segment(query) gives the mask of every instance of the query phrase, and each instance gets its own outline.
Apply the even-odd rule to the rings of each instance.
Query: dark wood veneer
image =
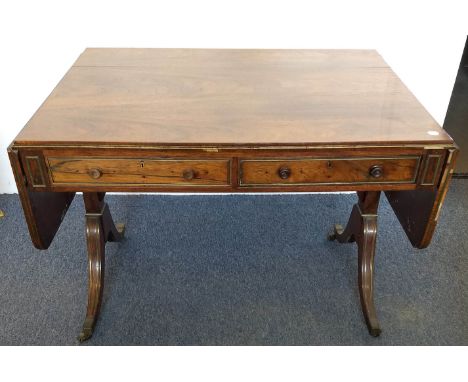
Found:
[[[105,242],[122,238],[123,226],[115,226],[104,198],[105,192],[284,192],[357,191],[358,199],[346,228],[337,227],[330,238],[343,242],[356,241],[358,246],[358,284],[365,321],[372,335],[379,335],[380,329],[373,301],[373,263],[377,230],[377,208],[380,195],[383,190],[411,242],[418,249],[427,246],[431,240],[448,187],[458,151],[454,142],[439,126],[375,51],[355,50],[92,49],[87,48],[9,147],[9,156],[32,241],[37,248],[45,249],[50,245],[76,192],[84,192],[89,276],[88,308],[80,340],[87,340],[92,334],[100,310],[104,280]]]

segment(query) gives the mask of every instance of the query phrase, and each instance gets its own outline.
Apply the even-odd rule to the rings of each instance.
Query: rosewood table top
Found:
[[[84,197],[88,259],[88,301],[86,317],[79,339],[83,341],[91,337],[100,310],[104,276],[105,245],[107,241],[119,241],[124,233],[124,224],[114,224],[104,197],[106,192],[285,192],[356,191],[358,198],[346,226],[334,225],[327,238],[341,242],[356,242],[358,251],[358,286],[364,319],[371,335],[378,336],[381,331],[373,301],[373,269],[377,228],[377,212],[380,196],[383,191],[413,246],[424,249],[430,243],[451,177],[458,150],[452,139],[428,113],[377,52],[370,50],[285,50],[161,49],[95,49],[84,51],[9,147],[9,156],[32,241],[38,249],[48,249],[76,192],[82,192]]]
[[[439,126],[375,50],[256,50],[140,49],[86,49],[14,141],[19,144],[42,143],[61,144],[83,144],[96,143],[152,145],[291,145],[425,143],[452,143],[451,139]]]

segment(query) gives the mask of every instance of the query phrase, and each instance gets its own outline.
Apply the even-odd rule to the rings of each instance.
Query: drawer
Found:
[[[240,186],[279,185],[339,184],[388,183],[415,183],[418,172],[420,160],[420,156],[403,156],[405,157],[368,158],[311,158],[257,159],[240,159]]]
[[[51,178],[53,184],[121,184],[144,185],[175,185],[189,186],[204,185],[214,186],[218,185],[225,186],[230,184],[230,159],[166,159],[144,158],[82,158],[48,157],[47,162]]]

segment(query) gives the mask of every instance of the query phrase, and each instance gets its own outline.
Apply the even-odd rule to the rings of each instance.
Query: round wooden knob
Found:
[[[191,180],[195,178],[195,173],[193,169],[187,169],[183,171],[183,178],[187,180]]]
[[[290,168],[286,167],[282,167],[278,170],[278,174],[281,179],[288,179],[290,177],[291,173],[291,172]]]
[[[378,165],[374,165],[376,166],[372,166],[369,170],[369,173],[371,177],[376,178],[381,178],[383,175],[383,170],[382,166]]]
[[[93,168],[88,171],[89,176],[94,179],[98,179],[99,178],[103,175],[101,170],[96,168]]]

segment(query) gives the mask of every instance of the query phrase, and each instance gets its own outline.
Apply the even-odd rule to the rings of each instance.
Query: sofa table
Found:
[[[377,228],[377,212],[380,195],[384,192],[413,246],[423,249],[430,243],[450,180],[458,150],[452,139],[428,113],[379,55],[374,50],[233,50],[211,49],[108,49],[85,50],[9,147],[9,156],[32,241],[38,249],[48,249],[76,192],[82,192],[85,206],[89,283],[87,311],[80,340],[91,338],[100,309],[104,280],[105,243],[122,239],[124,226],[114,223],[104,198],[105,192],[223,192],[227,193],[280,192],[356,191],[358,198],[345,229],[337,224],[328,237],[341,243],[356,241],[358,250],[358,285],[364,318],[371,335],[378,336],[381,332],[373,301],[373,267]]]

